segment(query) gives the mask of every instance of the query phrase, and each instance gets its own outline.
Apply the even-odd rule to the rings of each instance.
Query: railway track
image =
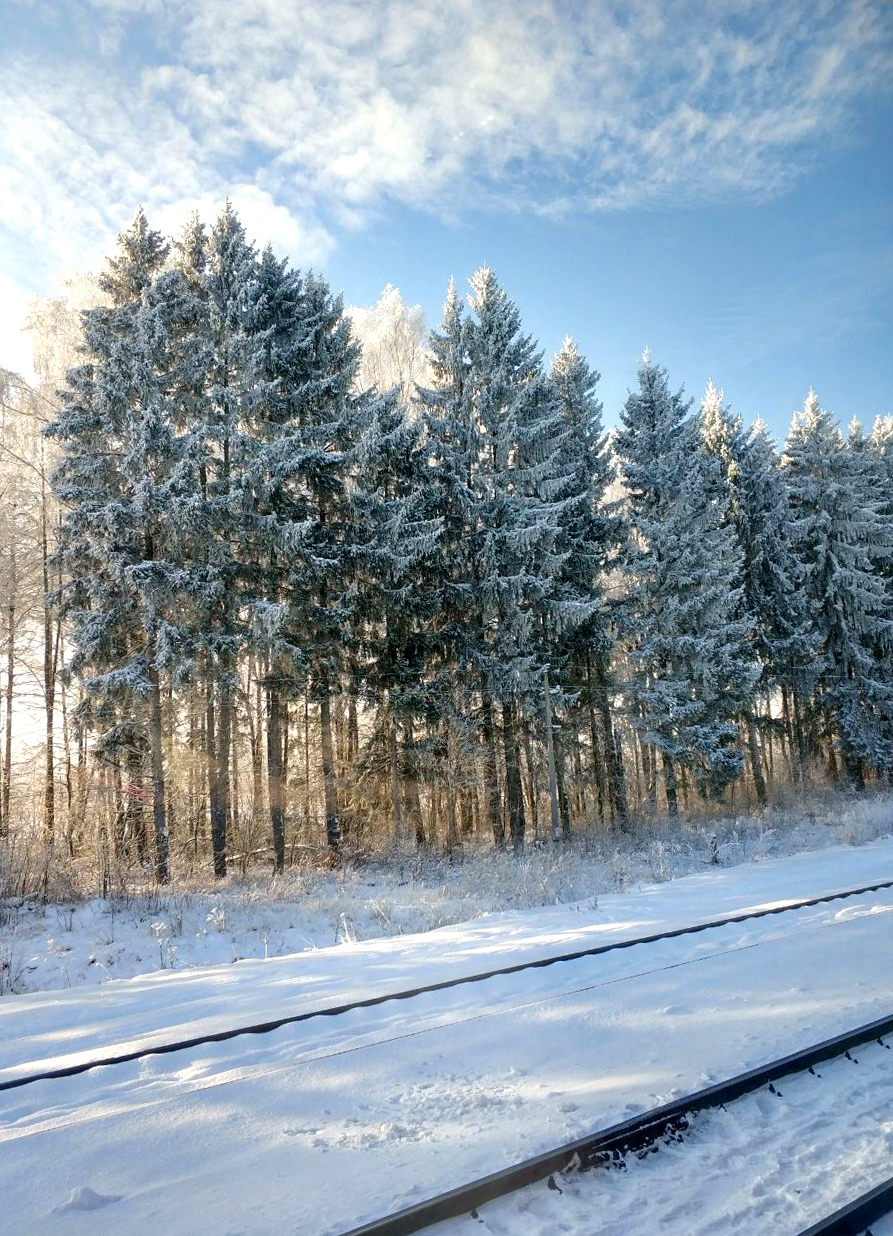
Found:
[[[696,1114],[718,1108],[766,1087],[781,1097],[776,1084],[798,1073],[815,1072],[816,1066],[841,1057],[856,1061],[851,1052],[872,1042],[893,1051],[885,1037],[893,1035],[893,1014],[862,1025],[607,1128],[582,1137],[345,1232],[341,1236],[409,1236],[443,1221],[469,1215],[476,1218],[479,1207],[546,1179],[555,1187],[555,1177],[621,1162],[627,1155],[644,1152],[669,1138],[679,1141]],[[862,1236],[874,1221],[893,1212],[893,1177],[803,1230],[798,1236]]]
[[[346,1002],[217,1031],[211,1031],[175,1040],[78,1058],[76,1062],[15,1075],[0,1080],[0,1093],[38,1082],[74,1076],[99,1068],[108,1067],[150,1057],[170,1054],[209,1044],[224,1042],[244,1036],[261,1035],[318,1018],[330,1018],[357,1010],[376,1007],[391,1002],[409,1000],[422,995],[486,981],[495,978],[607,954],[657,942],[698,934],[725,927],[793,912],[892,888],[893,880],[884,880],[861,886],[732,914],[698,923],[516,963],[396,991],[387,992]]]

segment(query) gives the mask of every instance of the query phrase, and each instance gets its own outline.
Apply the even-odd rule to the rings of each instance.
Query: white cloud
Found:
[[[168,203],[151,214],[152,225],[167,235],[176,236],[192,213],[197,211],[204,220],[211,221],[219,213],[224,195],[229,197],[245,228],[249,238],[261,250],[269,243],[278,256],[290,258],[295,265],[320,267],[332,251],[334,240],[325,229],[311,222],[302,220],[284,207],[276,203],[269,193],[255,185],[236,183],[226,189],[225,195],[212,193]]]
[[[171,227],[192,203],[210,215],[229,191],[253,236],[269,239],[298,264],[324,261],[334,241],[324,219],[355,227],[390,199],[446,214],[474,206],[553,213],[748,196],[762,199],[786,190],[828,145],[846,140],[855,102],[891,80],[893,6],[868,0],[831,5],[801,0],[610,0],[334,0],[194,0],[187,6],[149,0],[70,0],[69,21],[59,16],[54,39],[38,26],[41,7],[19,6],[19,19],[34,29],[29,51],[11,49],[0,86],[0,155],[8,171],[0,183],[0,215],[12,234],[40,246],[45,265],[94,263],[141,200],[155,222]]]

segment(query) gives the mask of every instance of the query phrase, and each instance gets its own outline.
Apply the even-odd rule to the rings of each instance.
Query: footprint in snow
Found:
[[[73,1189],[68,1200],[54,1209],[55,1213],[70,1211],[91,1211],[96,1210],[121,1200],[121,1195],[103,1195],[86,1186],[80,1186]]]

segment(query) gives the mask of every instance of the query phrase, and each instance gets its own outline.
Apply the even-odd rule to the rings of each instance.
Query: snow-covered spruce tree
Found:
[[[180,476],[169,399],[172,327],[161,268],[168,250],[140,209],[129,230],[118,238],[118,255],[109,260],[99,284],[111,303],[83,313],[85,363],[69,373],[60,413],[46,431],[59,443],[62,456],[53,482],[64,511],[58,556],[66,579],[64,602],[74,654],[70,668],[82,676],[91,713],[102,729],[98,749],[123,757],[130,784],[138,787],[145,750],[150,754],[154,831],[154,870],[159,882],[168,879],[168,849],[160,678],[170,670],[180,636],[176,614],[180,567],[171,559],[166,515],[178,495]]]
[[[283,568],[274,629],[284,663],[291,663],[306,681],[319,710],[327,843],[335,851],[343,838],[336,783],[331,702],[340,685],[357,632],[358,578],[367,548],[369,532],[359,524],[353,491],[358,449],[375,404],[369,396],[353,394],[359,352],[339,297],[334,296],[323,279],[309,272],[300,279],[285,343],[279,348],[272,372],[277,369],[277,422],[268,426],[267,443],[255,463],[266,504],[271,509],[277,569]]]
[[[588,726],[599,813],[604,816],[606,804],[612,818],[625,828],[627,817],[626,789],[621,750],[615,733],[610,704],[614,689],[609,666],[615,639],[613,616],[604,593],[604,581],[620,547],[620,526],[617,511],[604,500],[613,474],[602,424],[602,405],[594,393],[600,375],[591,369],[574,342],[568,337],[552,362],[550,378],[557,393],[564,423],[557,469],[566,478],[562,491],[565,503],[559,519],[559,546],[564,558],[556,579],[555,600],[565,610],[564,622],[557,612],[551,624],[549,657],[552,677],[568,696],[576,697],[575,711]],[[562,783],[559,788],[564,832],[570,827],[567,796]],[[559,739],[556,766],[561,784],[565,779],[563,745]]]
[[[782,458],[795,521],[795,550],[803,567],[812,620],[819,640],[819,674],[814,709],[821,739],[838,743],[848,774],[857,786],[863,784],[865,766],[888,771],[893,765],[893,677],[890,670],[893,628],[888,591],[881,572],[893,555],[893,524],[883,510],[884,495],[866,481],[864,451],[848,449],[834,421],[810,389],[802,412],[795,414]]]
[[[426,459],[425,514],[440,521],[440,533],[433,561],[426,566],[427,583],[433,594],[433,615],[428,627],[425,651],[424,696],[425,752],[440,781],[448,786],[448,814],[457,786],[457,753],[464,748],[469,766],[472,746],[479,729],[484,755],[484,815],[497,847],[504,846],[504,824],[499,793],[492,702],[482,697],[480,655],[482,628],[475,547],[471,534],[479,520],[479,499],[474,483],[484,443],[475,415],[468,343],[469,323],[455,285],[451,279],[440,329],[431,331],[428,347],[431,359],[432,385],[417,388],[415,406],[425,427],[424,450]],[[417,768],[422,743],[409,741],[408,754]],[[412,769],[410,787],[415,783]]]
[[[267,791],[275,871],[283,871],[285,858],[284,730],[283,714],[289,700],[302,688],[307,672],[303,635],[289,622],[288,583],[293,557],[300,544],[302,514],[290,489],[296,461],[301,459],[300,404],[307,396],[306,384],[301,380],[299,359],[306,336],[301,277],[267,247],[259,260],[245,310],[247,371],[241,433],[243,462],[239,590],[247,627],[245,648],[249,653],[265,696]],[[255,768],[261,764],[260,732],[253,733]]]
[[[353,479],[353,494],[357,526],[364,531],[365,545],[358,577],[360,593],[355,626],[362,639],[363,661],[362,685],[365,698],[375,711],[376,719],[364,759],[379,781],[387,781],[394,843],[401,846],[408,823],[416,844],[424,837],[416,783],[414,740],[415,725],[436,719],[429,705],[426,673],[431,657],[429,626],[437,605],[436,577],[429,573],[440,532],[440,519],[429,516],[428,464],[421,442],[424,426],[421,419],[408,416],[398,387],[375,398],[370,421],[359,442]],[[455,826],[448,840],[455,844]],[[404,804],[403,783],[409,791]]]
[[[717,797],[742,770],[735,719],[747,705],[760,671],[748,653],[749,623],[741,615],[741,555],[730,520],[728,500],[716,460],[700,447],[696,424],[686,418],[690,404],[669,392],[667,374],[645,354],[639,370],[639,390],[625,401],[616,447],[628,493],[628,541],[623,565],[630,586],[624,614],[625,636],[633,672],[625,688],[632,719],[644,741],[661,759],[668,810],[678,812],[677,768],[690,769],[701,792]]]
[[[810,636],[801,571],[791,550],[790,512],[774,449],[761,428],[745,434],[740,420],[723,401],[723,395],[710,380],[700,408],[700,432],[705,451],[716,459],[727,493],[729,514],[743,558],[741,614],[750,624],[753,649],[761,668],[760,691],[768,698],[779,687],[792,696],[795,713],[799,717],[799,703],[811,690],[809,667],[815,650]],[[757,734],[756,700],[748,702],[741,719],[745,726],[753,780],[759,803],[766,803],[767,795]],[[795,773],[801,756],[792,760]]]
[[[885,518],[893,518],[893,416],[879,417],[875,419],[870,440],[870,447],[880,464],[884,497],[879,511]],[[880,564],[879,568],[890,582],[891,589],[893,589],[893,562],[886,565]]]
[[[248,321],[256,288],[256,255],[234,210],[228,201],[208,233],[193,217],[179,242],[179,325],[178,416],[186,465],[191,474],[192,492],[171,511],[172,520],[183,529],[190,566],[188,586],[193,605],[189,617],[192,634],[191,656],[204,698],[204,735],[214,875],[224,876],[227,869],[227,822],[231,815],[230,801],[233,707],[237,683],[236,660],[246,636],[241,594],[244,482],[246,440],[242,430],[251,388],[254,338]]]
[[[783,721],[788,737],[793,778],[798,781],[806,753],[803,713],[815,687],[817,641],[811,624],[803,570],[793,548],[794,528],[785,479],[775,444],[759,420],[738,443],[734,484],[734,513],[744,557],[744,592],[746,609],[753,621],[752,640],[763,673],[758,686],[765,699],[765,716],[770,717],[772,696],[781,691]]]
[[[488,818],[497,845],[503,844],[503,825],[496,768],[496,740],[492,709],[500,708],[507,812],[514,848],[523,847],[525,827],[518,747],[520,713],[532,698],[541,699],[544,663],[539,633],[561,561],[556,548],[561,500],[558,492],[556,439],[563,431],[561,410],[554,391],[540,370],[540,356],[530,338],[522,333],[519,311],[486,267],[471,277],[471,317],[464,318],[454,288],[449,293],[441,335],[431,340],[435,388],[420,395],[426,418],[437,514],[442,515],[443,607],[438,620],[442,641],[452,646],[454,682],[477,688],[485,754]]]

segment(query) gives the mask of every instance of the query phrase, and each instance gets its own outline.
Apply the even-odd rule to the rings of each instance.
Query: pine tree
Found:
[[[864,451],[847,449],[836,425],[811,389],[802,411],[794,416],[783,459],[795,522],[795,549],[803,568],[812,617],[819,643],[818,680],[815,709],[821,737],[838,741],[850,778],[858,785],[863,784],[864,766],[887,770],[893,767],[893,684],[889,668],[893,631],[888,592],[881,572],[893,555],[893,526],[883,510],[883,495],[866,482]]]

